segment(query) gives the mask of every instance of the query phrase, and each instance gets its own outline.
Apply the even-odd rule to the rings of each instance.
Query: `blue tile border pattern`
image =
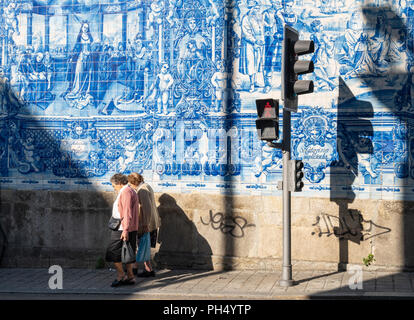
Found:
[[[141,172],[158,192],[197,192],[268,195],[279,194],[276,186],[282,175],[281,150],[270,148],[258,140],[255,129],[255,99],[270,97],[280,99],[281,46],[283,25],[288,24],[299,30],[301,37],[315,41],[315,73],[307,77],[315,81],[315,93],[300,97],[299,112],[292,115],[293,124],[292,141],[293,158],[303,159],[305,166],[305,186],[303,196],[330,197],[333,181],[342,188],[335,196],[346,195],[350,189],[360,198],[394,199],[414,193],[413,120],[410,42],[413,38],[414,0],[393,6],[390,10],[406,23],[405,36],[388,41],[386,36],[403,31],[396,23],[389,25],[390,30],[382,31],[380,23],[370,29],[363,24],[362,7],[379,8],[388,1],[323,0],[315,2],[308,0],[47,0],[3,0],[0,5],[0,132],[0,188],[68,190],[110,190],[109,177],[116,172]],[[355,140],[361,128],[358,122],[348,123],[345,134],[338,131],[338,106],[348,99],[371,102],[374,112],[371,122],[373,127],[372,153],[364,153],[362,140]],[[340,174],[331,175],[331,171],[354,167],[356,175],[351,186],[343,182]],[[344,80],[352,97],[339,97],[339,78]],[[403,79],[387,72],[391,67],[407,73]],[[363,76],[367,71],[376,76],[368,82]],[[359,152],[357,157],[349,154],[351,144]],[[349,114],[357,111],[349,104]]]

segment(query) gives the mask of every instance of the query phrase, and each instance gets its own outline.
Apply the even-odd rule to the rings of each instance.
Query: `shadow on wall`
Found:
[[[369,119],[373,118],[373,108],[371,103],[356,99],[342,78],[339,78],[339,92],[337,110],[337,149],[338,159],[331,164],[331,190],[330,195],[331,201],[335,202],[339,208],[339,224],[337,228],[334,232],[339,241],[339,256],[338,271],[345,270],[349,261],[348,240],[358,244],[363,240],[362,233],[363,228],[362,225],[363,218],[361,214],[358,210],[349,210],[349,204],[353,203],[356,197],[354,182],[358,182],[359,173],[376,175],[372,170],[369,161],[370,156],[373,154],[373,127]],[[347,229],[353,232],[342,232]]]
[[[402,269],[412,269],[414,265],[414,207],[412,199],[414,171],[413,150],[412,138],[414,130],[412,119],[414,108],[412,96],[414,87],[412,76],[414,64],[413,54],[414,34],[413,24],[414,12],[407,3],[406,14],[408,23],[389,6],[363,6],[360,12],[355,12],[352,17],[354,22],[343,37],[354,41],[348,49],[348,53],[343,62],[349,64],[350,68],[342,70],[343,76],[339,78],[338,117],[337,115],[337,144],[338,160],[331,166],[331,201],[337,202],[339,207],[339,223],[346,229],[346,223],[358,217],[356,223],[365,221],[360,212],[352,213],[349,209],[349,204],[353,202],[359,187],[356,179],[361,177],[364,184],[377,185],[381,187],[387,187],[379,168],[393,170],[394,180],[389,183],[396,187],[395,194],[402,202],[382,200],[381,205],[383,211],[395,217],[402,215],[401,227],[402,243],[397,245],[403,247],[403,254],[401,264]],[[349,237],[348,232],[344,235],[338,232],[339,244],[339,270],[343,269],[348,263],[348,242],[356,240]],[[357,100],[349,87],[353,81],[357,77],[370,94],[360,96]],[[375,133],[371,122],[374,118],[374,106],[376,129],[387,122],[392,122],[392,131],[379,130]],[[373,107],[370,103],[362,100],[365,96],[372,101],[378,101]],[[380,234],[392,231],[385,226],[379,226],[382,230]]]
[[[4,267],[44,267],[57,264],[63,267],[96,267],[97,261],[104,257],[105,247],[109,238],[107,223],[111,213],[111,206],[114,199],[112,194],[105,195],[92,188],[88,179],[91,175],[83,161],[73,159],[70,149],[62,148],[62,140],[74,141],[81,136],[88,136],[83,127],[69,126],[63,120],[53,123],[52,127],[38,118],[31,117],[31,110],[36,107],[20,100],[11,87],[5,75],[1,73],[0,102],[0,254],[0,265]],[[68,192],[61,191],[68,183],[68,179],[73,179],[80,189]],[[43,183],[47,183],[48,189],[44,190]],[[16,179],[21,186],[15,186]]]
[[[164,267],[169,268],[179,268],[206,269],[213,270],[212,255],[212,251],[210,246],[204,237],[199,234],[193,222],[188,218],[186,214],[173,197],[165,193],[160,196],[158,200],[160,204],[158,209],[161,220],[161,225],[159,232],[158,240],[160,244],[159,250],[155,255],[154,260],[160,268]]]
[[[386,6],[375,7],[371,6],[362,7],[362,13],[366,22],[363,29],[364,34],[375,32],[375,42],[368,48],[371,54],[366,56],[367,61],[363,61],[364,65],[369,64],[369,68],[361,68],[357,70],[357,75],[364,84],[370,88],[375,98],[394,115],[394,127],[389,148],[393,150],[391,162],[385,164],[392,164],[395,177],[394,182],[400,190],[400,198],[402,202],[397,204],[385,201],[384,210],[391,214],[402,214],[401,226],[403,253],[403,268],[414,268],[414,202],[412,201],[414,172],[413,154],[414,149],[413,138],[414,129],[412,120],[414,108],[413,92],[414,86],[413,77],[414,57],[413,53],[414,45],[414,16],[413,5],[407,3],[405,10],[407,23],[393,8]]]

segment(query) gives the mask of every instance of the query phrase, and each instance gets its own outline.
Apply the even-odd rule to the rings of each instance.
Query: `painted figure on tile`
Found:
[[[17,69],[19,77],[20,93],[20,97],[26,101],[29,101],[31,96],[31,91],[29,87],[30,83],[34,80],[32,77],[34,71],[33,67],[32,58],[32,49],[29,45],[21,56]]]
[[[26,138],[26,139],[22,141],[23,151],[23,158],[21,161],[19,169],[20,172],[24,173],[31,172],[29,171],[33,170],[36,172],[42,171],[41,168],[42,167],[39,162],[40,162],[40,158],[38,154],[38,148],[35,144],[34,136],[30,135]]]
[[[129,58],[126,53],[126,47],[124,43],[120,41],[116,46],[116,50],[113,53],[111,57],[110,63],[114,66],[116,71],[115,78],[117,82],[122,84],[126,86],[128,85],[128,71],[130,71],[132,67],[128,67]]]
[[[247,3],[248,12],[242,19],[241,25],[242,29],[239,69],[240,73],[244,74],[249,76],[249,91],[252,92],[255,90],[255,86],[258,86],[258,79],[259,73],[263,72],[264,58],[264,25],[263,16],[261,15],[259,2],[255,0],[248,0]]]
[[[257,156],[254,161],[255,165],[255,177],[259,177],[263,174],[267,175],[270,171],[276,169],[280,169],[277,167],[281,166],[282,160],[282,152],[278,149],[273,148],[265,144],[262,148],[262,153]]]
[[[402,17],[405,21],[405,24],[407,27],[406,44],[408,50],[412,52],[413,52],[414,48],[414,1],[412,0],[408,0],[405,7],[402,13]]]
[[[355,139],[349,135],[348,136],[349,141],[344,143],[341,138],[338,142],[338,153],[345,166],[353,172],[357,174],[359,171],[363,172],[364,169],[371,177],[375,179],[378,175],[374,170],[374,165],[371,160],[373,151],[372,141],[370,137],[365,137],[363,132],[357,135]],[[358,159],[351,159],[346,150],[350,148],[346,144],[350,144],[354,149]],[[363,170],[359,170],[355,165],[356,164],[361,167]]]
[[[363,21],[361,12],[358,10],[353,12],[351,17],[347,24],[345,34],[337,39],[339,46],[337,53],[336,58],[341,65],[340,72],[346,80],[364,74],[376,74],[375,66],[369,50],[369,41],[368,34],[363,29],[362,23]]]
[[[174,81],[173,77],[169,71],[169,63],[163,63],[161,69],[160,73],[158,73],[154,82],[149,90],[148,97],[145,101],[152,101],[157,104],[157,113],[159,114],[163,113],[164,115],[168,114],[168,106],[170,97],[170,93],[172,85],[173,85]]]
[[[186,16],[184,22],[183,28],[179,32],[176,40],[175,45],[178,51],[178,57],[179,63],[189,55],[189,51],[196,51],[201,60],[207,56],[207,50],[209,47],[209,40],[205,37],[199,24],[200,20],[196,18],[196,14],[192,11],[189,11]],[[194,48],[190,50],[188,45],[192,40],[191,44]]]
[[[169,0],[168,11],[166,19],[168,23],[169,23],[171,28],[175,27],[178,22],[179,22],[178,9],[182,7],[183,3],[183,0]]]
[[[47,78],[47,84],[48,82],[47,90],[49,90],[49,92],[52,88],[52,85],[54,73],[53,67],[54,69],[53,63],[53,59],[50,54],[49,52],[45,52],[44,57],[44,64],[46,68]]]
[[[294,10],[293,11],[294,0],[282,0],[282,5],[284,9],[282,13],[284,19],[284,23],[294,28],[295,28],[297,23],[298,23],[298,17]]]
[[[320,0],[320,12],[323,14],[332,14],[336,13],[337,9],[334,5],[333,1],[331,0]]]
[[[125,172],[125,169],[126,171],[128,165],[132,164],[135,159],[136,154],[138,150],[138,141],[136,141],[134,136],[132,133],[128,133],[125,139],[123,155],[118,159],[119,162],[120,172]]]
[[[315,47],[315,52],[312,58],[315,68],[315,74],[317,86],[318,90],[333,90],[337,86],[336,81],[339,74],[336,59],[335,61],[334,41],[331,37],[324,32],[324,28],[320,20],[317,19],[312,22],[310,26],[312,33],[310,37],[310,40],[314,41]]]
[[[395,108],[399,111],[414,112],[414,78],[413,80],[414,74],[414,66],[409,67],[409,73],[407,79],[400,90],[396,91],[394,95],[394,100]]]
[[[113,54],[114,48],[110,45],[105,42],[101,48],[101,51],[99,55],[98,72],[98,79],[96,96],[97,104],[98,105],[104,100],[106,93],[110,86],[110,85],[116,76],[116,71],[115,66],[111,63],[111,59]]]
[[[19,64],[17,68],[17,74],[13,81],[14,84],[20,87],[20,97],[26,101],[29,101],[46,107],[48,102],[50,102],[54,97],[48,89],[49,86],[47,78],[47,69],[44,63],[44,54],[41,52],[37,52],[36,54],[32,55],[31,47],[28,47],[25,53],[21,56]]]
[[[154,162],[156,167],[155,171],[160,175],[164,174],[169,172],[171,168],[173,159],[173,149],[172,151],[173,143],[173,136],[171,130],[164,128],[158,128],[155,132],[153,138],[155,148],[154,149]]]
[[[7,32],[9,39],[13,41],[13,36],[16,32],[16,35],[20,35],[19,27],[19,23],[17,17],[20,7],[21,6],[14,1],[10,1],[8,5],[4,8],[3,13],[4,20],[5,24],[5,28]]]
[[[10,89],[10,86],[9,81],[5,76],[3,69],[1,67],[0,72],[0,115],[3,114],[7,114],[8,97],[8,93]]]
[[[151,168],[153,151],[153,137],[156,127],[151,121],[147,121],[143,127],[139,129],[136,135],[137,141],[138,141],[139,151],[136,157],[136,161],[139,166],[140,170]]]
[[[151,46],[147,47],[143,45],[143,39],[141,35],[137,34],[133,42],[131,55],[132,59],[133,70],[131,70],[132,77],[131,82],[132,84],[131,91],[126,100],[131,99],[135,101],[140,102],[144,99],[145,89],[145,73],[148,73],[151,68],[151,63],[150,63],[152,56],[151,50]]]
[[[212,84],[215,89],[215,95],[216,101],[215,112],[223,111],[223,106],[224,108],[227,101],[228,95],[228,84],[229,78],[228,74],[225,69],[223,61],[219,60],[216,65],[216,71],[213,75],[211,79]]]
[[[158,26],[162,24],[163,18],[163,14],[165,7],[165,5],[164,0],[153,0],[151,3],[150,7],[150,11],[148,15],[148,19],[146,23],[146,28],[149,34],[150,39],[154,34],[155,30],[158,30]]]
[[[35,141],[35,137],[31,134],[27,135],[26,138],[22,138],[22,135],[18,132],[20,131],[17,126],[15,122],[9,120],[8,124],[8,147],[9,159],[8,168],[17,168],[18,171],[23,174],[26,174],[32,171],[38,172],[44,170],[44,164],[41,163],[39,153],[40,147]]]
[[[373,179],[377,178],[378,174],[375,171],[375,162],[374,164],[375,158],[372,156],[373,152],[372,141],[370,137],[359,137],[358,141],[356,142],[355,143],[355,148],[357,152],[358,159],[358,163]]]
[[[177,64],[177,70],[180,76],[190,81],[196,79],[197,66],[198,62],[203,60],[203,56],[201,50],[197,49],[197,45],[195,40],[189,40],[187,43],[186,50],[183,54],[179,60]]]
[[[174,98],[179,100],[175,105],[177,115],[187,118],[198,118],[206,114],[208,110],[207,103],[207,99],[210,100],[213,92],[211,83],[212,69],[213,65],[208,52],[211,47],[211,39],[207,38],[208,29],[202,30],[201,25],[203,21],[200,10],[188,10],[185,16],[182,27],[179,31],[174,43],[176,58],[176,76],[173,90],[174,94]]]
[[[207,26],[214,26],[220,17],[217,7],[217,6],[214,1],[215,0],[207,0],[206,6],[207,10],[206,15],[206,20]]]
[[[19,159],[21,152],[22,149],[21,136],[19,132],[20,131],[17,125],[14,121],[10,120],[11,121],[7,121],[7,135],[6,133],[7,138],[8,150],[8,167],[10,168],[14,168],[18,167],[19,163]]]
[[[10,85],[16,93],[16,94],[20,95],[20,91],[21,91],[23,80],[24,82],[23,75],[19,72],[20,62],[23,57],[23,52],[22,54],[21,50],[16,50],[11,59],[9,62],[10,64]]]
[[[12,89],[9,79],[5,75],[2,67],[0,67],[0,114],[6,114],[9,116],[13,116],[17,114],[19,110],[23,103],[19,98],[17,93]]]
[[[33,100],[37,103],[44,103],[53,100],[54,96],[52,95],[48,89],[49,88],[47,67],[44,62],[44,55],[41,51],[35,54],[35,59],[33,63],[33,73],[31,77],[32,78],[33,94]]]
[[[69,81],[69,86],[64,96],[71,106],[81,109],[93,104],[93,97],[91,94],[91,85],[93,74],[92,54],[91,49],[93,38],[90,32],[89,23],[85,21],[82,24],[73,49],[73,53],[69,59],[68,64],[67,80]]]
[[[406,44],[407,36],[407,30],[403,29],[399,29],[397,35],[394,31],[392,27],[387,20],[387,16],[385,12],[377,15],[377,24],[375,34],[370,40],[370,45],[369,49],[375,62],[377,72],[382,75],[386,75],[386,82],[391,85],[393,85],[394,81],[398,79],[398,75],[392,75],[397,72],[389,72],[390,67],[394,69],[406,70],[407,64],[410,64],[410,59],[412,62],[412,55],[407,48]]]
[[[273,0],[271,7],[263,12],[264,21],[265,43],[264,77],[265,85],[264,92],[266,93],[270,91],[272,87],[272,80],[273,72],[281,72],[281,55],[282,49],[283,27],[282,7],[279,0]]]

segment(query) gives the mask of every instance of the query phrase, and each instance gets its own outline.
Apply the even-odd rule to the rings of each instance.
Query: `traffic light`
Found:
[[[295,192],[299,192],[303,190],[304,184],[302,180],[304,176],[303,170],[304,166],[303,161],[301,160],[290,160],[290,179],[291,177],[290,186],[290,191]]]
[[[256,127],[258,135],[260,140],[271,141],[279,139],[279,126],[278,122],[279,118],[279,101],[272,99],[260,99],[255,101],[256,103],[258,118],[256,121]]]
[[[314,88],[313,82],[308,80],[298,80],[298,75],[314,72],[314,66],[312,61],[299,61],[298,56],[315,52],[314,51],[314,42],[310,40],[299,40],[299,33],[294,29],[286,25],[284,26],[284,35],[282,55],[282,98],[284,102],[284,108],[293,112],[297,112],[298,104],[298,95],[309,93],[312,93]]]

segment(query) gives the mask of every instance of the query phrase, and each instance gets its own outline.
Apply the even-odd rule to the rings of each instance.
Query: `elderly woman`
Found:
[[[132,268],[134,263],[126,264],[127,275],[125,275],[122,265],[121,253],[123,241],[128,241],[134,251],[136,250],[136,242],[138,227],[138,215],[139,205],[138,196],[134,189],[129,186],[127,177],[124,175],[119,173],[112,176],[110,180],[114,189],[117,193],[117,197],[113,205],[112,217],[116,219],[120,219],[120,224],[117,231],[112,230],[110,240],[106,254],[106,260],[109,262],[113,262],[117,271],[117,279],[114,280],[111,286],[116,287],[122,285],[135,284],[135,279]]]
[[[143,176],[133,171],[128,177],[129,185],[137,192],[139,201],[139,227],[138,231],[139,243],[139,249],[137,255],[137,262],[144,262],[144,269],[142,273],[138,274],[139,277],[154,277],[155,273],[150,262],[150,252],[151,248],[150,239],[150,234],[155,232],[160,226],[160,220],[156,204],[153,190],[150,185],[144,182]],[[136,263],[135,268],[139,267]]]

